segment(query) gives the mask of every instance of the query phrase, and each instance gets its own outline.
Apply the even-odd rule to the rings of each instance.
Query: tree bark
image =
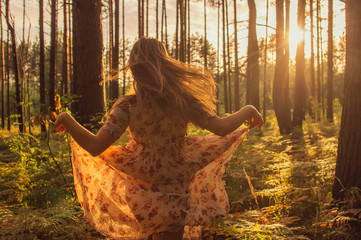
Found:
[[[43,120],[45,119],[46,109],[46,102],[45,81],[45,50],[44,29],[44,6],[43,4],[44,0],[39,0],[39,49],[40,58],[39,61],[39,77],[40,105],[40,112],[41,122],[40,120],[41,128],[41,132],[44,136],[46,133],[46,128],[45,123]]]
[[[1,62],[1,84],[2,88],[1,89],[1,127],[4,128],[5,128],[5,117],[6,119],[5,112],[5,71],[4,52],[3,33],[3,26],[2,21],[2,17],[0,14],[0,23],[1,37],[0,41],[1,41],[0,45],[0,49],[1,53],[0,52]],[[2,1],[0,1],[0,9],[2,9]]]
[[[118,82],[119,76],[119,29],[119,0],[114,0],[115,2],[115,21],[114,38],[115,36],[112,57],[112,71],[111,92],[111,99],[114,100],[118,98],[119,96],[119,86]]]
[[[156,0],[156,39],[159,40],[159,0]]]
[[[49,73],[49,91],[48,95],[49,99],[49,105],[50,111],[55,111],[55,97],[57,90],[57,78],[56,74],[57,70],[56,71],[57,59],[57,0],[52,0],[51,3],[51,40],[50,44],[51,44],[50,48]]]
[[[126,72],[124,71],[126,62],[125,64],[126,59],[125,54],[125,6],[124,4],[125,0],[123,0],[122,3],[122,40],[123,54],[122,58],[123,60],[122,64],[123,62],[123,85],[122,94],[125,95],[125,88],[126,76]]]
[[[225,113],[227,113],[230,111],[229,108],[228,89],[227,71],[226,52],[226,41],[225,30],[226,26],[225,21],[225,0],[222,0],[222,29],[223,33],[222,35],[223,39],[222,44],[223,42],[223,72],[224,90],[224,99],[225,109]]]
[[[264,56],[264,79],[263,98],[263,121],[266,122],[267,100],[267,86],[268,88],[267,79],[267,60],[268,42],[268,27],[266,27],[265,45]],[[267,0],[266,9],[266,26],[268,26],[269,5],[269,0]]]
[[[207,13],[206,0],[204,0],[204,68],[207,68],[208,63],[207,60],[207,20],[206,15]]]
[[[104,97],[103,88],[100,84],[103,79],[102,57],[103,53],[102,25],[101,24],[101,0],[87,1],[89,0],[73,0],[73,42],[74,68],[73,93],[79,96],[79,101],[73,104],[72,111],[78,114],[78,121],[82,124],[92,124],[97,125],[97,121],[90,120],[98,114],[102,114],[104,110]]]
[[[229,112],[232,113],[232,93],[231,74],[231,62],[230,51],[229,28],[228,8],[228,0],[225,0],[226,21],[226,25],[227,33],[226,38],[227,36],[226,42],[227,40],[227,62],[228,70],[227,74],[228,82],[228,96],[229,102],[228,100],[229,108]]]
[[[10,69],[9,64],[11,60],[10,48],[10,31],[8,27],[7,34],[7,61],[6,68],[7,90],[6,89],[7,93],[7,108],[6,106],[7,112],[7,130],[10,131],[11,129],[10,106]]]
[[[273,88],[273,103],[276,116],[278,122],[279,128],[281,134],[286,134],[290,133],[291,129],[291,122],[290,107],[288,79],[288,57],[287,59],[285,44],[286,46],[284,27],[283,0],[276,0],[276,55],[275,74]]]
[[[310,66],[310,90],[309,109],[309,114],[313,117],[311,118],[315,118],[315,103],[316,99],[315,86],[315,75],[314,62],[315,58],[314,51],[314,37],[313,32],[314,34],[314,29],[313,4],[313,0],[310,0],[310,30],[311,34],[310,35],[311,47]]]
[[[305,71],[305,56],[304,49],[305,43],[304,39],[305,21],[305,4],[306,4],[305,0],[298,0],[297,22],[298,24],[299,30],[303,32],[303,39],[299,42],[297,46],[296,57],[296,66],[295,89],[294,109],[293,116],[293,126],[302,127],[302,123],[305,117],[306,94]]]
[[[259,110],[260,110],[259,97],[259,53],[257,36],[256,27],[256,17],[257,19],[256,10],[256,6],[254,0],[248,0],[249,12],[249,28],[248,43],[247,66],[247,104],[251,104]]]
[[[316,77],[317,101],[317,106],[315,107],[316,115],[316,120],[320,120],[321,118],[321,113],[320,109],[321,103],[321,74],[320,67],[321,69],[320,62],[320,13],[320,5],[319,1],[321,0],[316,0],[316,29],[317,35],[316,39],[317,57],[317,73]]]
[[[346,63],[344,89],[344,103],[342,112],[340,133],[336,165],[336,178],[333,187],[333,199],[341,199],[344,195],[343,189],[349,189],[353,187],[357,187],[361,190],[361,179],[360,175],[361,169],[361,129],[360,125],[361,119],[361,100],[360,96],[361,86],[361,56],[360,52],[361,32],[361,2],[358,0],[346,0]]]
[[[333,120],[333,0],[328,0],[328,63],[327,84],[327,119],[332,122]]]
[[[237,31],[238,33],[237,24],[237,1],[235,0],[234,3],[234,42],[235,66],[235,70],[234,77],[235,75],[234,84],[234,95],[235,93],[234,100],[235,109],[237,112],[240,107],[240,103],[239,86],[239,75],[238,56],[238,38]]]
[[[144,37],[144,0],[138,0],[138,35],[140,39],[143,35]]]
[[[23,109],[23,107],[22,109],[21,100],[21,86],[19,78],[19,73],[17,57],[17,51],[16,42],[15,31],[13,26],[10,22],[9,1],[10,0],[6,0],[6,18],[9,31],[10,31],[12,48],[12,54],[13,68],[15,80],[16,100],[16,106],[18,117],[18,122],[19,130],[22,134],[24,131]]]
[[[62,61],[62,75],[61,90],[61,94],[63,95],[68,93],[68,40],[67,31],[68,33],[67,24],[67,0],[64,0],[63,3],[63,42]]]

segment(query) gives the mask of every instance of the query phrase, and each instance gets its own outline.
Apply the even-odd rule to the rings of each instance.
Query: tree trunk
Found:
[[[346,61],[344,93],[344,103],[342,113],[336,167],[336,178],[333,187],[333,199],[341,199],[344,195],[343,188],[348,189],[352,187],[357,187],[361,190],[361,179],[360,175],[361,169],[361,129],[360,125],[361,119],[361,100],[360,96],[361,82],[361,56],[360,52],[361,32],[361,2],[358,0],[346,0]]]
[[[1,84],[2,88],[1,89],[1,126],[4,130],[5,126],[5,117],[6,119],[5,112],[5,70],[4,53],[3,34],[3,28],[2,19],[2,15],[0,18],[0,26],[1,34],[0,32],[1,37],[0,41],[1,41],[0,45],[0,49],[1,53],[0,52],[1,62]],[[2,9],[2,1],[0,1],[0,9]]]
[[[293,116],[293,126],[302,127],[302,123],[305,117],[306,93],[305,70],[305,56],[304,49],[305,43],[304,39],[305,21],[305,4],[306,4],[305,0],[298,0],[298,4],[297,21],[299,29],[303,32],[303,39],[299,42],[297,46],[296,59],[296,66],[295,89],[294,109]]]
[[[6,17],[8,28],[10,32],[12,45],[12,52],[13,68],[15,80],[16,100],[16,106],[18,117],[18,122],[19,130],[22,134],[24,131],[23,110],[21,103],[21,87],[19,77],[19,73],[17,57],[17,51],[16,42],[15,31],[13,26],[10,22],[9,4],[9,0],[6,0]]]
[[[256,6],[254,0],[248,0],[249,12],[249,30],[248,41],[248,45],[247,76],[247,92],[248,100],[247,104],[251,104],[259,110],[260,110],[259,97],[259,53],[257,36],[256,27],[256,17],[257,19],[256,10]]]
[[[328,63],[327,84],[327,119],[332,122],[333,120],[333,0],[328,0]]]
[[[42,135],[46,135],[46,129],[45,122],[42,120],[45,118],[46,110],[46,102],[45,81],[45,51],[44,30],[44,8],[43,4],[44,0],[39,0],[39,45],[40,43],[39,50],[40,57],[39,62],[39,77],[40,105],[40,112],[41,122],[40,120],[41,127],[41,131]]]
[[[111,94],[110,96],[111,100],[116,100],[119,96],[119,86],[118,82],[119,76],[119,29],[119,0],[114,0],[115,2],[115,24],[114,35],[115,39],[113,48],[112,57],[112,69]]]
[[[159,0],[156,0],[156,39],[159,40]]]
[[[316,0],[316,27],[317,37],[316,41],[317,55],[317,74],[316,78],[317,90],[317,105],[315,109],[316,109],[316,120],[320,120],[321,118],[321,113],[320,109],[321,101],[321,85],[320,58],[320,15],[319,17],[320,9],[320,5],[319,1],[321,0]]]
[[[287,79],[288,75],[288,59],[286,54],[285,43],[284,21],[283,6],[283,0],[276,0],[276,58],[275,73],[273,89],[273,103],[276,116],[278,122],[279,128],[281,134],[286,134],[290,133],[291,129],[290,100],[289,99],[289,88]]]
[[[69,86],[72,86],[73,78],[73,63],[72,42],[72,26],[71,22],[72,16],[71,18],[72,8],[72,4],[69,3],[68,6],[68,30],[69,48],[68,46],[69,53],[68,57],[69,55],[68,61],[69,59],[68,76]],[[73,95],[72,91],[72,87],[69,87],[71,88],[67,91],[70,91],[70,94]]]
[[[125,60],[126,62],[125,53],[125,6],[124,4],[125,0],[123,0],[122,3],[122,40],[123,54],[122,59],[123,57],[123,85],[122,94],[125,95],[125,88],[126,76],[126,72],[124,71],[125,67]]]
[[[309,109],[309,114],[313,117],[311,118],[315,118],[315,103],[316,99],[315,88],[315,79],[314,58],[315,60],[314,51],[314,34],[313,36],[314,30],[314,25],[313,20],[314,22],[313,13],[313,0],[310,0],[310,30],[311,34],[310,35],[311,47],[310,66],[310,90]]]
[[[107,79],[111,81],[106,81],[104,82],[108,85],[108,89],[106,86],[106,90],[108,90],[108,93],[105,94],[105,99],[112,99],[112,90],[113,72],[113,68],[112,70],[113,64],[112,65],[113,56],[112,58],[113,50],[113,44],[114,46],[113,39],[113,28],[114,30],[113,23],[114,23],[113,18],[113,2],[112,0],[108,0],[109,14],[109,44],[108,59],[109,65],[108,63],[109,70],[107,78]],[[113,104],[109,103],[109,107]]]
[[[168,30],[167,21],[167,11],[166,2],[167,1],[163,0],[164,2],[164,15],[165,21],[164,19],[165,23],[165,45],[168,52],[169,50],[168,39],[168,35],[167,28]]]
[[[176,22],[175,39],[175,59],[179,60],[179,17],[180,5],[180,1],[182,0],[177,0],[176,11]]]
[[[234,95],[235,110],[236,112],[240,108],[240,104],[239,85],[239,75],[238,56],[238,38],[237,31],[238,33],[237,24],[237,1],[234,1],[234,42],[235,66],[235,72],[234,77],[235,75],[234,84],[234,90],[235,97]]]
[[[220,84],[220,72],[219,53],[220,48],[219,44],[220,40],[219,41],[220,37],[220,0],[218,0],[217,5],[217,68],[216,83],[219,84]],[[216,104],[217,109],[217,113],[219,116],[219,88],[217,88],[216,93],[217,97],[217,101],[218,100]]]
[[[267,86],[268,88],[267,79],[267,60],[268,42],[268,27],[266,27],[265,45],[264,56],[264,80],[263,99],[263,119],[265,123],[266,121],[267,101]],[[266,9],[266,26],[268,26],[269,5],[269,0],[267,0]]]
[[[190,0],[187,0],[187,6],[188,10],[187,11],[188,17],[187,21],[188,27],[187,26],[188,37],[187,54],[188,58],[187,61],[189,65],[191,62],[191,55],[190,50],[191,42],[190,38],[191,40],[190,33]]]
[[[144,0],[138,0],[138,35],[140,39],[143,35],[144,37]]]
[[[63,42],[62,61],[62,75],[61,90],[61,94],[63,95],[68,93],[68,40],[67,31],[68,33],[67,24],[67,0],[64,0],[63,3]]]
[[[50,48],[49,73],[49,105],[50,111],[55,111],[55,97],[57,90],[57,78],[56,74],[57,56],[57,0],[52,0],[51,3],[51,40],[50,44],[51,44]]]
[[[180,32],[180,42],[179,57],[180,61],[185,62],[186,60],[186,11],[185,0],[180,0],[179,3],[179,10],[180,24],[179,28]]]
[[[225,21],[226,23],[225,14],[225,0],[222,0],[222,24],[223,30],[222,28],[223,34],[222,33],[223,41],[223,72],[224,90],[224,99],[225,109],[225,113],[227,113],[230,111],[229,108],[228,89],[227,71],[226,52],[226,41],[225,30],[226,26]]]
[[[146,36],[149,36],[149,0],[146,0]]]
[[[6,106],[7,112],[7,128],[9,132],[11,130],[11,126],[10,109],[10,69],[9,64],[11,60],[10,59],[10,31],[8,27],[7,34],[7,59],[6,70],[7,88],[7,108]]]
[[[232,113],[232,93],[231,74],[231,64],[230,49],[229,30],[229,26],[228,7],[228,0],[225,0],[226,21],[226,25],[227,33],[226,38],[227,36],[227,62],[228,70],[227,74],[228,82],[228,96],[229,102],[228,100],[229,108],[229,112]]]
[[[104,99],[103,88],[100,84],[103,79],[102,57],[103,51],[102,27],[101,22],[101,0],[87,1],[89,0],[73,0],[73,38],[74,70],[74,77],[73,90],[74,94],[80,96],[79,101],[73,104],[72,112],[78,112],[78,119],[81,124],[87,124],[92,123],[96,126],[97,120],[94,121],[90,120],[98,114],[102,114],[104,110]]]
[[[207,20],[206,16],[207,12],[206,4],[206,0],[204,0],[204,68],[207,68],[208,63],[207,62]]]

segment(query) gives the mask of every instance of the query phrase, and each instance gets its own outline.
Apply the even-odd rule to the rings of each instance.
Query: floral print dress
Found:
[[[84,217],[92,226],[100,232],[115,239],[147,239],[151,234],[170,231],[179,231],[181,226],[185,226],[184,239],[198,239],[201,232],[201,226],[207,224],[218,215],[225,215],[229,209],[229,204],[223,181],[222,176],[233,153],[247,132],[247,128],[237,130],[224,137],[213,135],[192,137],[186,136],[187,122],[182,119],[163,113],[154,103],[140,103],[135,95],[131,95],[120,100],[115,104],[102,128],[115,137],[120,137],[128,126],[131,137],[127,146],[113,145],[97,157],[93,157],[72,140],[72,157],[75,189],[80,203],[84,211]]]

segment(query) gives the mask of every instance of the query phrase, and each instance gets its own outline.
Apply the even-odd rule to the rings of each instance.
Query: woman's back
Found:
[[[129,127],[130,133],[133,139],[138,143],[144,146],[151,147],[155,147],[169,143],[175,143],[181,138],[185,136],[187,129],[187,122],[179,116],[167,115],[167,113],[162,111],[157,104],[153,101],[142,102],[134,95],[128,97],[129,105]]]

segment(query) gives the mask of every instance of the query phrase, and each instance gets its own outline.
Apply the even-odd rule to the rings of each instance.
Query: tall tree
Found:
[[[238,38],[237,31],[238,33],[237,24],[237,2],[238,1],[234,0],[234,45],[235,51],[234,49],[235,59],[235,70],[234,77],[235,75],[234,84],[234,97],[235,109],[237,112],[240,107],[240,103],[239,86],[239,75],[238,56]]]
[[[321,119],[321,113],[320,109],[321,103],[321,73],[320,54],[320,0],[316,0],[316,41],[317,57],[316,55],[317,61],[317,66],[316,79],[317,99],[316,114],[316,119],[319,120]]]
[[[39,0],[39,49],[40,58],[39,61],[39,80],[40,102],[40,108],[41,122],[40,120],[41,126],[41,133],[44,134],[46,133],[46,129],[44,119],[45,119],[46,107],[46,102],[45,81],[45,50],[44,29],[44,6],[43,4],[44,0]]]
[[[68,60],[69,60],[68,68],[69,72],[68,76],[69,86],[73,85],[72,84],[73,78],[73,63],[72,42],[73,44],[72,37],[72,26],[71,22],[72,16],[71,18],[72,8],[72,3],[71,5],[69,1],[68,8],[68,32],[69,46],[68,48],[69,52],[68,56],[69,56]],[[70,88],[70,93],[72,96],[72,88]]]
[[[9,64],[11,60],[10,47],[10,30],[8,27],[7,34],[7,52],[6,57],[7,55],[6,62],[7,62],[6,67],[7,90],[6,91],[7,101],[6,99],[7,119],[7,130],[10,131],[11,129],[10,106],[10,68]]]
[[[257,38],[256,27],[256,18],[257,18],[255,0],[248,0],[249,14],[249,27],[247,57],[247,99],[246,103],[254,105],[258,109],[260,109],[259,98],[259,51]]]
[[[106,81],[106,87],[108,84],[109,89],[108,96],[106,93],[106,100],[109,96],[110,99],[112,99],[112,92],[113,72],[113,63],[112,65],[113,56],[112,58],[114,43],[114,37],[113,39],[114,33],[113,35],[114,28],[113,24],[114,26],[113,15],[114,17],[113,8],[113,0],[108,0],[109,16],[109,42],[108,61],[109,61],[108,68],[109,66],[108,79],[111,81]]]
[[[176,21],[175,38],[175,59],[179,60],[179,17],[180,5],[180,1],[182,0],[177,0],[176,7]]]
[[[288,59],[286,53],[285,45],[284,16],[283,11],[284,7],[283,0],[276,0],[276,59],[274,80],[273,89],[273,103],[276,116],[278,122],[279,128],[281,134],[286,134],[290,133],[291,129],[291,120],[290,105],[289,94],[288,71]]]
[[[303,36],[302,40],[298,43],[297,47],[296,56],[296,66],[295,89],[294,109],[293,116],[293,125],[302,127],[302,123],[304,119],[305,115],[306,95],[305,69],[305,55],[304,50],[305,42],[304,38],[305,24],[305,4],[306,4],[305,0],[298,0],[297,22],[299,30],[302,31]]]
[[[6,119],[5,112],[5,69],[4,54],[3,33],[2,14],[0,14],[0,32],[1,30],[0,37],[0,51],[1,51],[0,55],[1,59],[0,58],[1,70],[1,87],[2,85],[1,92],[1,127],[4,128],[5,128],[5,117]],[[0,11],[2,8],[2,1],[0,1]]]
[[[265,40],[264,59],[264,79],[263,98],[263,120],[266,121],[267,101],[267,90],[268,86],[267,81],[267,60],[268,42],[268,24],[269,6],[269,0],[267,0],[266,7],[266,33]]]
[[[10,0],[6,0],[6,18],[9,31],[11,36],[12,54],[13,68],[15,80],[16,100],[16,106],[18,117],[18,122],[19,130],[22,134],[24,131],[23,109],[23,107],[22,109],[21,100],[21,86],[19,77],[19,73],[17,55],[17,49],[15,32],[14,27],[10,20],[9,1]]]
[[[96,124],[96,121],[92,123],[91,119],[98,114],[103,112],[104,106],[104,101],[103,88],[100,84],[103,79],[102,57],[103,53],[102,25],[101,22],[101,0],[87,1],[89,0],[73,0],[73,46],[74,68],[73,93],[79,96],[79,101],[74,103],[71,110],[78,113],[78,119],[81,124],[91,123]]]
[[[222,45],[223,53],[223,72],[224,90],[224,97],[225,111],[226,113],[230,112],[229,106],[228,89],[227,70],[226,51],[226,34],[225,30],[226,26],[225,11],[225,0],[222,0],[222,33],[223,42],[222,40],[223,46]]]
[[[150,35],[149,34],[149,0],[146,0],[146,36]]]
[[[111,80],[112,78],[111,85],[111,91],[110,98],[113,100],[118,98],[119,96],[119,82],[118,84],[119,73],[118,68],[119,70],[119,0],[114,0],[115,6],[115,24],[114,35],[115,39],[113,48],[112,57],[112,75]]]
[[[226,38],[227,46],[227,61],[228,73],[227,71],[228,84],[229,88],[228,89],[228,96],[229,102],[228,100],[229,107],[229,111],[232,112],[232,92],[231,69],[231,65],[230,46],[230,41],[229,24],[228,5],[228,0],[225,0],[225,4],[226,8],[225,7],[226,15],[226,23],[227,35],[226,33],[227,40]]]
[[[310,37],[311,47],[310,66],[310,91],[309,108],[309,112],[310,114],[314,119],[315,115],[315,101],[316,97],[315,88],[315,71],[314,67],[315,63],[314,62],[315,58],[314,51],[314,29],[313,4],[313,0],[310,0]]]
[[[62,60],[62,73],[61,90],[61,94],[63,95],[67,93],[68,93],[68,40],[67,31],[68,33],[67,24],[67,0],[63,0],[63,41]]]
[[[361,188],[361,180],[360,176],[361,168],[361,147],[361,129],[360,125],[361,119],[361,100],[360,96],[361,82],[361,56],[360,52],[361,32],[361,1],[357,0],[346,0],[346,63],[344,89],[344,101],[341,120],[336,166],[336,177],[334,182],[332,194],[335,199],[339,199],[343,197],[344,189],[349,189],[352,187],[356,187]]]
[[[125,0],[123,0],[122,3],[122,45],[123,53],[122,51],[123,67],[123,83],[122,94],[125,95],[125,90],[126,72],[124,71],[125,67],[125,60],[126,62],[125,53],[125,3],[124,5]]]
[[[186,60],[186,25],[187,27],[186,20],[186,7],[185,0],[179,0],[179,12],[180,24],[179,28],[180,32],[180,42],[179,57],[180,61],[185,62]]]
[[[188,41],[187,48],[187,57],[188,55],[187,61],[189,65],[191,61],[190,44],[191,46],[190,38],[191,40],[190,34],[191,30],[190,32],[190,0],[187,0],[187,17],[188,15],[187,21],[188,27],[187,25],[188,38],[187,43]]]
[[[219,44],[220,40],[219,41],[220,37],[220,0],[218,0],[217,3],[217,71],[216,80],[217,84],[220,84],[220,64],[219,53],[220,48]],[[217,108],[217,113],[219,116],[219,102],[218,100],[216,106]],[[219,99],[219,89],[218,87],[216,91],[217,97],[217,99]]]
[[[49,100],[49,105],[50,111],[55,111],[55,95],[57,91],[57,79],[56,72],[57,72],[56,68],[57,62],[57,0],[51,0],[51,37],[50,46],[49,75],[49,89],[48,94]]]
[[[159,40],[159,0],[156,0],[156,39]]]
[[[204,68],[207,68],[207,16],[206,18],[207,12],[207,8],[206,4],[207,6],[206,0],[204,0]]]
[[[327,86],[327,118],[329,121],[333,121],[333,0],[328,0],[328,59]]]
[[[143,36],[144,36],[144,0],[138,0],[138,34],[139,38]]]

